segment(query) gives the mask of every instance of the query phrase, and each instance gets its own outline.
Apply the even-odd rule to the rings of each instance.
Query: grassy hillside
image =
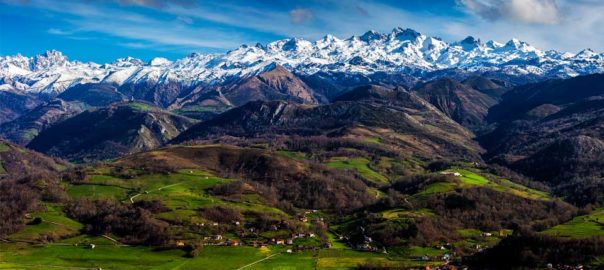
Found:
[[[375,171],[367,165],[371,162],[365,158],[355,158],[337,157],[333,157],[326,165],[329,167],[338,169],[349,170],[356,170],[360,175],[366,179],[379,185],[387,184],[389,180],[384,176]]]
[[[260,144],[253,147],[217,145],[175,146],[131,155],[115,161],[69,169],[63,175],[60,184],[63,195],[52,201],[43,198],[23,216],[24,228],[2,237],[0,268],[80,267],[112,269],[138,269],[142,266],[157,269],[275,269],[293,267],[297,269],[352,269],[362,265],[386,267],[415,267],[444,264],[443,256],[453,256],[457,259],[497,245],[512,234],[518,224],[561,230],[554,226],[572,217],[575,209],[542,191],[522,185],[507,176],[499,176],[487,168],[468,162],[458,162],[436,170],[431,163],[415,157],[371,156],[365,147],[353,148],[348,145],[321,152],[310,153],[301,148],[274,148]]]
[[[555,226],[544,231],[545,234],[552,235],[560,237],[569,238],[575,238],[579,239],[584,238],[600,237],[604,236],[604,209],[597,209],[586,215],[576,217],[566,223]]]

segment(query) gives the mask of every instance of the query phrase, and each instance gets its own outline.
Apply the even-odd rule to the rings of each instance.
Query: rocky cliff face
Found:
[[[480,91],[448,78],[443,78],[428,83],[415,90],[417,94],[438,108],[448,116],[457,122],[471,129],[479,129],[484,126],[485,118],[490,107],[494,106],[497,102],[494,98]]]

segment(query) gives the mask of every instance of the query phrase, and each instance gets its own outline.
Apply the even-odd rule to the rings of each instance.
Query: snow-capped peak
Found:
[[[404,29],[400,27],[398,27],[393,29],[390,35],[390,39],[407,40],[414,40],[421,36],[422,35],[418,32],[410,28]]]
[[[575,57],[583,59],[592,58],[596,56],[597,56],[597,52],[596,54],[592,49],[588,48],[579,52]]]
[[[467,37],[458,43],[465,51],[470,51],[478,47],[482,47],[483,45],[480,39],[477,39],[472,36],[469,36]]]
[[[62,53],[56,50],[50,50],[42,54],[35,56],[31,64],[31,69],[35,71],[60,66],[65,66],[67,62],[67,57],[63,56]]]
[[[149,61],[149,65],[152,66],[167,66],[171,64],[173,62],[165,58],[161,57],[155,57]]]
[[[129,57],[121,58],[120,58],[113,62],[112,65],[118,66],[121,67],[140,66],[146,65],[145,64],[142,60],[128,56]]]
[[[370,42],[376,40],[383,40],[385,37],[385,35],[373,30],[369,30],[371,31],[368,31],[358,38],[361,40],[366,42]]]
[[[504,48],[511,49],[511,50],[530,51],[534,51],[537,49],[525,42],[519,40],[515,38],[513,38],[504,45]]]
[[[310,41],[300,38],[277,40],[266,45],[242,46],[223,54],[192,54],[173,62],[159,56],[146,63],[131,57],[121,58],[111,63],[101,65],[68,60],[62,53],[54,50],[30,58],[19,55],[13,56],[0,56],[0,82],[9,83],[14,88],[32,92],[57,93],[74,85],[84,83],[139,84],[151,85],[156,83],[177,82],[187,86],[199,84],[216,84],[261,73],[275,64],[282,66],[295,73],[309,75],[319,72],[358,73],[362,74],[383,73],[403,73],[420,77],[431,72],[446,69],[457,69],[472,73],[497,72],[515,76],[530,75],[534,77],[565,77],[600,72],[604,72],[604,55],[588,50],[575,54],[540,50],[523,41],[513,39],[504,44],[493,41],[482,43],[479,39],[470,36],[458,42],[448,43],[439,38],[425,36],[414,30],[397,27],[389,33],[369,32],[343,40],[329,34],[316,41]]]

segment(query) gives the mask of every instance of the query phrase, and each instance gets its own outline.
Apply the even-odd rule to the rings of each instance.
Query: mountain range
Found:
[[[254,247],[279,250],[269,263],[296,258],[314,269],[328,255],[330,267],[336,264],[347,269],[402,269],[449,265],[479,269],[544,269],[554,262],[557,269],[577,269],[567,265],[585,264],[595,268],[604,258],[604,231],[601,224],[604,189],[604,55],[585,50],[576,54],[542,51],[516,39],[503,44],[471,38],[451,43],[399,27],[386,34],[371,31],[342,41],[330,35],[316,42],[289,38],[264,45],[244,46],[224,54],[193,55],[174,61],[156,57],[147,63],[130,57],[107,64],[71,62],[57,50],[33,57],[5,56],[0,59],[0,221],[0,248],[12,262],[32,260],[40,245],[55,249],[89,247],[81,258],[117,249],[119,259],[106,266],[141,268],[138,254],[135,261],[122,260],[121,248],[157,247],[138,251],[142,257],[162,256],[154,266],[166,261],[171,266],[216,259],[207,252],[247,252]],[[101,267],[74,260],[64,255],[70,266]],[[94,243],[109,243],[93,251]]]
[[[313,42],[298,38],[279,40],[267,44],[245,45],[223,54],[195,54],[173,61],[158,57],[146,62],[130,57],[118,59],[112,63],[100,64],[89,62],[70,61],[60,52],[54,50],[32,57],[25,57],[20,55],[0,57],[0,81],[10,87],[26,92],[54,95],[76,85],[86,83],[104,83],[114,85],[118,87],[131,84],[162,85],[178,84],[184,88],[222,84],[259,74],[277,64],[298,75],[310,76],[316,74],[335,80],[342,72],[347,77],[360,77],[371,78],[382,74],[405,74],[409,76],[406,80],[412,83],[452,74],[460,76],[490,74],[506,77],[536,80],[552,78],[565,78],[604,71],[604,54],[599,54],[587,49],[577,53],[565,53],[552,50],[540,50],[523,41],[513,39],[505,43],[490,41],[484,42],[471,36],[457,42],[448,43],[439,38],[426,36],[411,29],[394,28],[390,33],[367,32],[363,35],[340,39],[330,35]]]

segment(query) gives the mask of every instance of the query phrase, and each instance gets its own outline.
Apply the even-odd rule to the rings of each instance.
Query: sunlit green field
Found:
[[[337,157],[333,157],[326,165],[329,167],[346,170],[355,170],[364,178],[373,182],[380,184],[388,184],[388,178],[373,170],[367,165],[371,162],[365,158],[355,158]]]
[[[146,247],[122,247],[109,244],[99,244],[93,250],[83,245],[76,246],[61,243],[49,245],[16,245],[0,244],[0,254],[1,258],[0,269],[71,269],[75,268],[106,269],[242,269],[353,269],[364,263],[373,263],[385,266],[400,267],[420,266],[426,263],[414,260],[415,256],[432,252],[421,248],[409,251],[409,256],[390,258],[384,254],[355,251],[348,249],[324,249],[316,251],[305,251],[288,254],[283,247],[254,248],[250,247],[228,247],[206,246],[200,254],[194,258],[184,257],[185,253],[178,249],[159,251]]]
[[[490,179],[481,174],[465,169],[451,169],[445,171],[450,172],[458,172],[461,176],[457,177],[458,182],[439,182],[431,184],[426,187],[415,196],[424,196],[439,193],[445,193],[453,190],[456,188],[462,188],[485,187],[496,191],[508,193],[521,197],[534,200],[549,200],[551,199],[550,195],[545,192],[529,188],[506,179],[497,178],[497,182],[493,180],[497,177],[489,174]]]
[[[122,245],[104,237],[81,234],[84,225],[67,217],[59,204],[45,203],[43,209],[29,214],[29,221],[38,218],[43,222],[28,225],[22,230],[9,236],[10,240],[18,243],[0,243],[0,269],[220,269],[353,269],[362,264],[369,263],[386,267],[423,267],[426,263],[416,259],[426,254],[435,259],[449,251],[428,247],[403,247],[391,250],[387,253],[354,251],[332,233],[328,232],[328,240],[332,244],[331,248],[288,253],[287,249],[293,247],[273,246],[261,248],[247,247],[205,246],[198,256],[192,259],[185,256],[186,252],[180,249],[158,250],[148,247]],[[238,200],[228,200],[212,195],[211,190],[218,185],[229,183],[235,180],[217,177],[206,171],[188,169],[168,174],[149,174],[127,179],[111,176],[109,172],[99,168],[87,177],[83,183],[77,184],[63,183],[70,198],[114,199],[127,203],[143,200],[160,200],[171,210],[157,214],[157,218],[185,223],[205,222],[199,214],[199,209],[215,205],[223,205],[238,209],[244,212],[250,210],[290,217],[287,213],[263,203],[258,194],[247,194]],[[533,199],[547,199],[549,195],[502,179],[495,181],[489,175],[462,169],[453,169],[463,175],[454,182],[433,183],[416,195],[426,195],[451,191],[456,188],[484,187]],[[369,167],[370,161],[364,158],[342,158],[332,158],[327,165],[333,168],[355,170],[365,179],[382,184],[388,183],[388,178]],[[555,227],[550,230],[577,235],[576,230],[586,235],[593,235],[596,228],[603,234],[599,224],[599,217],[604,221],[604,214],[600,211],[598,215],[590,215],[589,221],[584,219]],[[379,212],[384,219],[430,218],[437,214],[426,208],[411,210],[396,208]],[[471,246],[478,244],[493,246],[500,238],[492,237],[482,237],[479,230],[466,229],[458,232],[464,242],[455,244]],[[183,240],[194,240],[200,237],[189,232],[171,228]],[[308,158],[299,153],[283,151],[279,154],[300,159]],[[51,243],[40,242],[49,232],[57,238]],[[319,247],[320,243],[298,243],[309,239],[296,239],[295,244]],[[280,230],[264,232],[276,234],[284,233]],[[87,243],[94,243],[97,247],[89,249]],[[439,265],[442,261],[432,261],[430,265]],[[322,213],[310,213],[310,217]],[[262,235],[269,238],[274,236]]]
[[[598,209],[587,215],[581,216],[576,217],[570,221],[566,223],[558,225],[547,230],[543,232],[545,233],[557,236],[571,238],[587,238],[591,237],[604,236],[604,209]]]

